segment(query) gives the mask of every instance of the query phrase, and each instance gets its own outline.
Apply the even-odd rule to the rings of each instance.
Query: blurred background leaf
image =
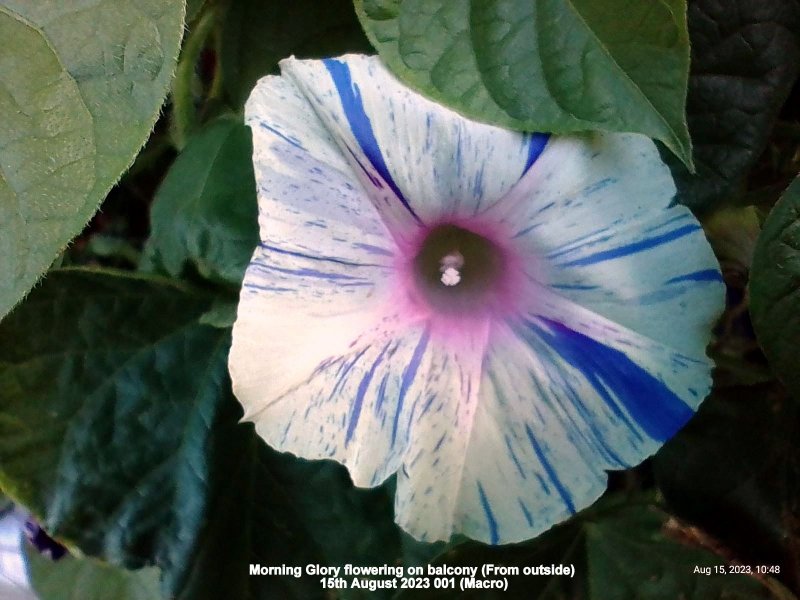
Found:
[[[661,0],[657,2],[631,2],[627,0],[560,0],[534,3],[529,0],[464,1],[436,0],[355,0],[361,22],[385,63],[399,78],[422,93],[474,119],[516,129],[562,133],[597,129],[640,132],[662,141],[685,163],[691,166],[691,145],[684,112],[689,64],[689,48],[685,0]]]
[[[0,319],[22,298],[68,243],[83,228],[113,184],[130,165],[150,133],[164,99],[175,64],[183,29],[184,4],[182,0],[145,0],[133,3],[115,0],[92,5],[89,11],[75,4],[53,1],[1,0],[0,5],[0,37],[3,41],[3,56],[0,65],[0,123],[0,247]]]
[[[109,565],[93,559],[67,556],[55,561],[40,555],[35,549],[26,544],[25,551],[29,572],[31,586],[41,600],[158,600],[162,597],[159,587],[159,573],[157,568],[145,568],[134,572]]]
[[[257,0],[231,0],[225,13],[221,39],[220,68],[222,69],[225,93],[234,108],[242,107],[258,79],[266,74],[278,73],[278,61],[293,54],[298,58],[319,58],[351,52],[360,53],[373,53],[361,28],[350,0],[295,0],[288,2]]]
[[[671,508],[680,516],[691,521],[720,540],[729,553],[727,557],[748,565],[765,564],[780,565],[779,578],[796,590],[800,580],[800,449],[797,444],[800,434],[800,408],[790,400],[781,386],[773,383],[758,386],[730,388],[716,391],[702,404],[696,417],[655,456],[655,470],[658,484]]]
[[[391,498],[383,489],[355,490],[342,466],[325,462],[310,463],[274,452],[256,435],[251,424],[240,424],[241,408],[233,397],[227,375],[228,330],[199,324],[213,297],[162,279],[76,269],[53,272],[0,326],[0,480],[9,494],[32,510],[49,533],[115,565],[136,568],[153,563],[162,570],[164,594],[188,600],[324,597],[317,577],[250,577],[248,564],[278,565],[394,563],[402,554],[399,530],[394,523]]]
[[[697,172],[693,176],[669,151],[663,151],[662,156],[670,166],[679,192],[679,201],[697,211],[710,211],[742,195],[746,176],[766,147],[770,135],[800,69],[800,4],[795,0],[727,0],[690,0],[688,6],[688,22],[692,53],[686,110]]]
[[[800,177],[798,177],[786,191],[766,220],[755,250],[750,287],[751,309],[755,328],[758,338],[778,377],[786,384],[796,401],[800,402],[800,371],[798,367],[798,350],[800,346]]]
[[[619,495],[605,498],[567,522],[557,526],[531,542],[500,547],[492,547],[470,541],[455,547],[438,557],[433,564],[476,565],[490,564],[517,568],[560,565],[574,565],[575,576],[553,575],[510,576],[508,590],[471,590],[463,592],[436,590],[409,590],[398,595],[404,600],[422,598],[512,598],[546,600],[600,600],[623,599],[650,600],[750,600],[778,598],[763,582],[741,575],[714,576],[713,566],[725,565],[725,560],[706,549],[693,547],[673,537],[678,524],[647,497],[627,497]],[[695,572],[696,567],[710,569],[711,575],[701,575]]]

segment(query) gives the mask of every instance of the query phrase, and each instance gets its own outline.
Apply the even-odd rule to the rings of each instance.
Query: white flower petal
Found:
[[[318,334],[311,340],[297,340],[293,332],[298,324],[277,329],[278,319],[260,330],[263,319],[255,319],[259,331],[246,330],[253,351],[259,351],[258,356],[248,360],[248,349],[241,339],[231,362],[243,370],[234,374],[236,396],[246,407],[246,419],[255,421],[257,431],[272,447],[308,458],[330,458],[347,465],[354,483],[359,486],[377,486],[398,469],[408,444],[410,417],[420,406],[428,377],[430,356],[430,331],[425,327],[411,327],[384,318],[360,334],[353,333],[357,321],[338,318],[330,321],[331,329],[318,319],[306,331]],[[275,378],[282,379],[281,371],[288,370],[305,373],[305,378],[298,384],[276,392]],[[264,344],[259,342],[259,334],[290,337],[284,344]],[[288,349],[291,342],[297,342],[310,352],[297,353]],[[257,366],[259,375],[254,377],[252,368]]]
[[[393,218],[406,223],[409,219],[427,221],[457,212],[470,215],[496,201],[516,183],[536,160],[547,142],[548,136],[523,134],[465,120],[460,115],[413,92],[397,81],[385,68],[377,57],[349,55],[322,61],[284,60],[281,64],[283,73],[292,79],[313,103],[320,118],[344,149],[344,154],[353,156],[356,171],[367,175],[361,179],[383,212],[393,212]]]
[[[271,76],[261,79],[246,105],[246,117],[253,133],[253,159],[257,183],[261,243],[255,250],[243,282],[229,363],[235,390],[248,415],[258,413],[266,403],[307,380],[317,363],[370,325],[387,292],[387,276],[397,246],[336,145],[303,95],[285,78]]]
[[[25,516],[20,510],[7,507],[0,518],[0,597],[4,600],[35,600],[37,597],[30,588],[28,572],[23,546],[25,542],[24,530],[25,522]]]
[[[374,58],[351,56],[325,61],[283,61],[284,76],[263,78],[247,105],[247,120],[253,129],[262,241],[246,273],[229,362],[235,392],[260,435],[275,448],[309,458],[331,458],[346,464],[356,485],[372,487],[397,471],[396,520],[416,538],[433,541],[459,533],[494,544],[531,538],[591,502],[605,490],[606,470],[636,465],[682,426],[708,391],[710,365],[704,353],[712,320],[722,306],[723,288],[717,264],[697,222],[686,209],[671,204],[675,188],[651,141],[637,135],[600,135],[544,140],[473,123],[405,89]],[[475,215],[518,227],[513,244],[534,283],[521,304],[528,312],[472,322],[447,343],[449,320],[401,307],[409,282],[394,276],[397,254],[414,250],[394,243],[425,222]]]
[[[394,243],[377,211],[370,202],[341,153],[303,95],[285,78],[270,76],[261,79],[248,100],[246,108],[246,120],[253,133],[253,159],[258,192],[260,236],[265,246],[333,262],[350,263],[386,263],[394,251]]]
[[[640,135],[595,134],[591,136],[554,138],[522,182],[494,208],[506,222],[518,224],[516,241],[524,254],[537,257],[535,278],[568,299],[629,328],[687,353],[703,355],[713,321],[723,308],[724,288],[718,264],[699,224],[687,208],[673,203],[675,187],[668,169],[661,160],[652,141]]]
[[[509,543],[531,538],[591,504],[606,489],[606,470],[630,468],[648,457],[688,421],[710,387],[710,361],[677,352],[542,290],[544,300],[538,313],[528,315],[506,330],[494,331],[481,366],[455,371],[472,382],[469,394],[443,376],[428,386],[427,396],[445,397],[458,393],[460,401],[456,413],[444,403],[434,411],[432,420],[414,422],[404,468],[398,474],[397,521],[415,536],[425,540],[444,539],[457,532],[488,543]],[[450,364],[464,364],[464,354],[460,353]]]

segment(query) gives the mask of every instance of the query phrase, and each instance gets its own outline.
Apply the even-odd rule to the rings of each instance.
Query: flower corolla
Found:
[[[352,55],[324,60],[284,60],[281,75],[260,79],[246,106],[246,119],[253,133],[261,237],[243,282],[229,363],[235,392],[259,435],[273,447],[309,459],[332,459],[345,464],[356,486],[377,486],[396,473],[396,521],[419,540],[443,540],[458,532],[490,544],[528,539],[593,502],[607,487],[607,471],[636,465],[656,450],[687,422],[710,388],[710,363],[705,353],[712,323],[722,308],[724,288],[717,262],[692,212],[674,202],[675,185],[653,142],[641,135],[602,133],[562,136],[513,132],[470,120],[415,93],[397,81],[375,57]]]

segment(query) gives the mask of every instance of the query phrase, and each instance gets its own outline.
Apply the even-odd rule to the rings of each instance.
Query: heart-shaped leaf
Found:
[[[26,293],[94,213],[102,199],[131,162],[148,137],[165,96],[175,63],[183,30],[184,1],[176,0],[107,1],[82,3],[53,0],[0,0],[0,37],[3,47],[0,63],[0,257],[0,319],[5,315]]]
[[[474,119],[516,129],[562,133],[595,129],[639,132],[663,141],[683,162],[691,167],[691,146],[684,113],[689,65],[689,48],[685,0],[651,0],[644,2],[625,0],[497,0],[489,3],[481,0],[355,0],[362,25],[388,67],[401,79],[422,93]]]

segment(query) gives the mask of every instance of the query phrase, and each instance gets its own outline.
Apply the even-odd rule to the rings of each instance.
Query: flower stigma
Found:
[[[440,261],[440,271],[442,272],[441,281],[445,286],[453,286],[458,284],[461,280],[460,269],[463,267],[464,261],[463,255],[458,251],[454,251],[444,256]]]
[[[452,286],[457,285],[460,281],[460,273],[456,268],[448,267],[443,270],[441,281],[444,285],[448,286]]]

